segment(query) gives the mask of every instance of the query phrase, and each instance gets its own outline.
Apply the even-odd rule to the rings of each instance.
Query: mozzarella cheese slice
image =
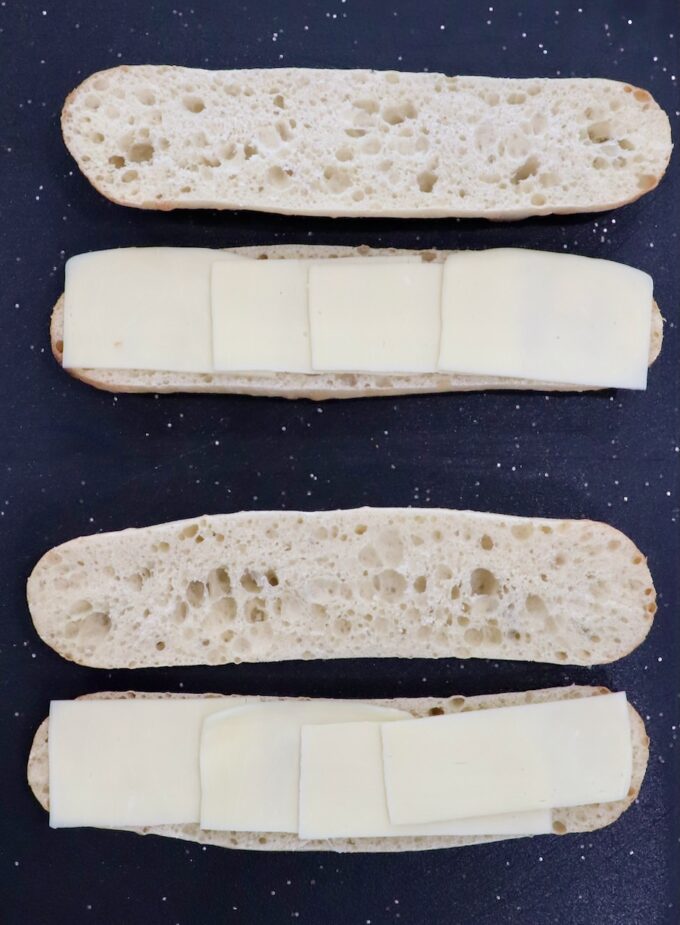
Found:
[[[297,832],[299,809],[300,731],[303,725],[376,720],[384,722],[410,718],[410,714],[398,710],[348,701],[301,701],[265,703],[227,710],[208,718],[204,724],[200,747],[201,797],[200,825],[203,829],[258,832]]]
[[[202,722],[211,712],[224,710],[224,701],[218,698],[188,698],[184,699],[144,699],[53,701],[50,709],[48,747],[50,798],[50,824],[53,828],[79,826],[117,827],[191,823],[198,823],[200,800],[199,745]]]
[[[66,264],[63,364],[65,368],[97,368],[212,372],[212,344],[210,298],[210,269],[213,263],[229,262],[237,265],[244,261],[234,255],[210,249],[153,247],[149,248],[125,248],[96,252],[73,257]]]
[[[478,252],[460,252],[446,258],[443,275],[441,348],[437,367],[441,370],[465,374],[490,375],[577,385],[639,389],[646,388],[652,305],[652,279],[644,272],[610,261],[566,254],[558,254],[517,249],[498,249]]]
[[[629,790],[632,771],[632,752],[629,712],[625,693],[454,714],[381,726],[388,815],[392,824],[407,825],[478,816],[623,800]]]
[[[552,831],[552,812],[548,809],[459,820],[407,825],[395,825],[390,822],[386,801],[381,738],[381,724],[377,722],[355,722],[327,725],[302,726],[301,736],[299,834],[302,839],[328,839],[346,837],[391,837],[425,835],[521,835],[547,833]]]
[[[652,280],[647,274],[616,263],[570,255],[511,249],[456,253],[443,264],[423,261],[419,255],[255,260],[211,248],[119,248],[77,256],[66,262],[63,365],[67,368],[133,369],[201,373],[234,372],[266,374],[327,372],[397,374],[447,372],[508,377],[578,386],[645,388],[652,307]]]
[[[363,265],[360,261],[344,268],[341,261],[314,262],[309,268],[309,308],[313,369],[318,371],[359,372],[431,372],[436,368],[440,337],[440,305],[442,264],[404,261],[393,258],[389,261],[375,263],[370,258]]]
[[[213,365],[216,371],[242,371],[308,373],[312,371],[310,349],[307,291],[307,262],[300,260],[244,260],[238,263],[215,263],[212,270]]]

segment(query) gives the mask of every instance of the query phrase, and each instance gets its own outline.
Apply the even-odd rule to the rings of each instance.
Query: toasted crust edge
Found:
[[[517,837],[454,836],[354,839],[340,839],[332,841],[304,841],[279,833],[241,833],[206,831],[194,824],[179,826],[158,826],[122,829],[142,835],[156,835],[222,847],[246,850],[333,851],[340,853],[365,853],[430,850],[502,841]],[[475,697],[371,699],[362,702],[408,709],[416,716],[430,715],[430,711],[456,712],[522,703],[596,696],[610,692],[606,687],[575,686]],[[629,703],[633,747],[633,777],[628,795],[624,800],[605,804],[596,804],[597,811],[606,813],[604,822],[583,822],[583,807],[554,810],[553,833],[559,835],[590,831],[608,826],[617,820],[637,798],[645,775],[649,754],[649,741],[642,718]],[[49,810],[48,741],[48,717],[36,729],[27,764],[28,785],[36,799],[45,810]],[[112,699],[214,697],[229,699],[229,695],[209,694],[159,694],[128,691],[124,692],[103,692],[76,699]],[[248,698],[251,702],[308,699],[252,696]]]
[[[329,374],[296,375],[299,386],[287,388],[277,383],[280,377],[272,376],[271,383],[262,384],[262,375],[251,377],[226,373],[203,374],[195,373],[168,373],[169,383],[145,382],[143,378],[155,376],[154,372],[126,370],[68,369],[67,373],[77,380],[101,390],[116,393],[143,393],[166,394],[177,393],[233,394],[319,401],[337,399],[494,390],[577,392],[602,391],[596,387],[571,386],[565,384],[497,377],[433,374],[393,377],[374,375],[362,377],[370,385],[356,384],[356,377],[342,374],[331,377],[338,385],[331,388],[319,386],[321,381],[328,381]],[[310,245],[275,245],[270,247],[223,248],[227,252],[259,259],[282,259],[302,251],[309,259],[327,256],[355,256],[419,254],[424,260],[443,261],[452,251],[383,248],[373,249],[365,245],[354,247],[330,247]],[[63,327],[64,297],[62,293],[53,309],[50,322],[50,339],[53,356],[63,369]],[[655,300],[652,313],[649,360],[650,367],[660,355],[663,338],[663,318]],[[391,383],[396,377],[410,384],[397,386]]]

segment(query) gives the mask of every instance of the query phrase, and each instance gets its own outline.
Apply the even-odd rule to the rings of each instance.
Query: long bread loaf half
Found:
[[[632,651],[648,634],[656,610],[655,591],[645,558],[629,538],[606,524],[584,520],[553,520],[440,509],[364,508],[325,512],[246,512],[211,516],[75,539],[46,552],[31,574],[27,589],[30,611],[39,636],[64,657],[90,667],[123,668],[281,660],[380,657],[466,658],[475,657],[589,665],[613,661]]]
[[[121,66],[91,75],[68,96],[62,114],[63,138],[83,173],[103,195],[122,205],[153,209],[196,208],[245,209],[293,214],[351,216],[523,218],[527,216],[605,210],[629,203],[655,187],[665,172],[672,148],[669,120],[647,91],[616,81],[601,79],[503,79],[479,77],[448,77],[440,74],[293,68],[217,71],[148,65]]]
[[[588,387],[513,378],[445,373],[396,374],[384,375],[373,373],[277,373],[273,374],[220,372],[202,373],[117,369],[67,369],[74,377],[97,388],[113,392],[156,393],[185,392],[243,394],[294,399],[304,398],[314,400],[388,396],[425,393],[501,390],[589,391]],[[275,245],[267,247],[247,247],[226,249],[231,253],[255,259],[305,259],[386,256],[406,256],[418,254],[426,261],[443,262],[452,251],[418,251],[402,249],[312,245]],[[64,297],[60,296],[51,316],[50,337],[53,355],[59,364],[63,362],[64,340]],[[648,363],[653,364],[660,352],[663,336],[663,319],[655,302],[653,306]]]
[[[496,836],[421,836],[303,841],[296,834],[233,832],[203,830],[196,824],[150,826],[132,830],[142,835],[153,834],[222,847],[255,850],[305,850],[347,852],[388,852],[457,847],[506,839]],[[553,832],[558,835],[596,830],[611,824],[631,805],[638,795],[645,774],[649,752],[649,742],[642,719],[629,704],[633,758],[631,786],[627,798],[621,801],[553,810]],[[405,710],[417,717],[593,696],[608,693],[607,688],[573,686],[518,693],[510,693],[470,697],[428,698],[402,698],[367,701],[371,703]],[[49,721],[45,718],[36,732],[28,761],[28,783],[36,798],[45,810],[49,810],[49,775],[48,752]],[[91,695],[86,699],[151,698],[183,698],[200,695],[105,692]],[[247,697],[252,702],[286,698]],[[208,695],[219,697],[229,706],[230,696]]]

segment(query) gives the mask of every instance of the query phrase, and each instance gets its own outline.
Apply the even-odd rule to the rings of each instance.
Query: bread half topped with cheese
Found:
[[[642,720],[622,694],[612,695],[604,688],[568,687],[535,691],[471,697],[395,699],[363,702],[184,694],[106,693],[52,704],[50,715],[37,730],[28,761],[28,782],[36,798],[49,813],[52,827],[103,826],[233,848],[259,850],[385,852],[456,847],[536,834],[589,832],[613,823],[637,798],[647,766],[649,743]],[[449,814],[445,822],[394,823],[393,818],[434,819]],[[418,738],[418,768],[411,767],[412,737]]]
[[[61,118],[65,142],[84,174],[103,195],[120,204],[151,209],[197,208],[246,209],[293,214],[347,216],[523,218],[530,215],[598,211],[629,203],[655,187],[665,172],[672,148],[669,119],[647,91],[616,81],[601,79],[518,79],[445,76],[441,74],[294,68],[213,71],[151,65],[118,67],[91,75],[67,97]]]
[[[311,659],[379,657],[463,658],[476,657],[590,665],[614,661],[632,651],[648,634],[656,609],[654,586],[644,557],[627,536],[601,522],[519,517],[445,509],[363,508],[322,512],[248,512],[211,516],[71,540],[47,552],[32,571],[27,588],[29,608],[39,636],[63,656],[86,666],[110,669]]]
[[[51,340],[55,358],[74,376],[101,389],[137,392],[211,392],[321,399],[489,389],[582,390],[611,387],[645,388],[648,367],[660,352],[663,324],[647,273],[610,261],[518,249],[448,252],[294,245],[216,250],[200,248],[128,248],[81,255],[67,262],[65,292],[52,315]]]

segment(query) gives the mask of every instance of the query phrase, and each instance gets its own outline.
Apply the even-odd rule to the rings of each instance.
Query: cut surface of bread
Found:
[[[90,667],[129,668],[302,659],[402,657],[477,657],[589,665],[617,660],[640,644],[650,629],[656,608],[654,586],[644,557],[628,537],[606,524],[591,521],[552,520],[440,509],[362,508],[327,512],[246,512],[210,516],[71,540],[47,552],[32,571],[27,588],[30,611],[39,636],[64,657]]]
[[[131,830],[143,835],[154,834],[223,847],[256,850],[304,850],[350,852],[388,852],[457,847],[506,839],[486,836],[415,836],[396,838],[364,838],[303,841],[295,834],[232,832],[203,830],[196,824],[154,826]],[[577,686],[517,693],[467,697],[457,696],[446,698],[402,698],[366,701],[374,704],[406,710],[416,717],[593,696],[608,693],[606,688]],[[629,705],[633,751],[633,767],[630,791],[626,799],[621,801],[553,810],[553,832],[558,835],[596,830],[613,823],[632,803],[638,795],[645,773],[649,751],[649,740],[642,720],[633,707]],[[49,810],[49,781],[48,748],[49,720],[45,719],[36,732],[28,761],[28,783],[36,798],[45,810]],[[88,697],[104,699],[129,698],[182,698],[201,695],[103,692]],[[281,700],[286,698],[247,697],[249,701]],[[221,695],[203,695],[221,697],[228,707],[230,697]]]
[[[61,117],[65,142],[84,174],[101,193],[119,204],[152,209],[195,208],[245,209],[306,215],[425,217],[455,216],[517,219],[532,215],[605,210],[633,201],[659,184],[672,149],[669,120],[648,92],[617,81],[601,79],[523,79],[445,76],[441,74],[294,68],[214,71],[167,66],[122,66],[88,76],[67,98]]]
[[[68,369],[69,373],[78,379],[97,388],[114,392],[160,393],[189,392],[237,394],[313,400],[387,396],[455,391],[508,390],[589,391],[585,387],[508,378],[437,373],[401,375],[315,373],[311,374],[280,373],[276,374],[198,373],[134,370],[94,369]],[[235,254],[256,259],[306,259],[408,255],[420,254],[423,260],[443,262],[452,251],[418,251],[401,249],[335,246],[295,245],[275,245],[270,247],[247,247],[226,249]],[[61,366],[63,359],[64,302],[63,295],[53,309],[50,328],[51,347],[56,360]],[[649,360],[651,366],[661,350],[663,334],[663,321],[656,302],[653,307]]]

